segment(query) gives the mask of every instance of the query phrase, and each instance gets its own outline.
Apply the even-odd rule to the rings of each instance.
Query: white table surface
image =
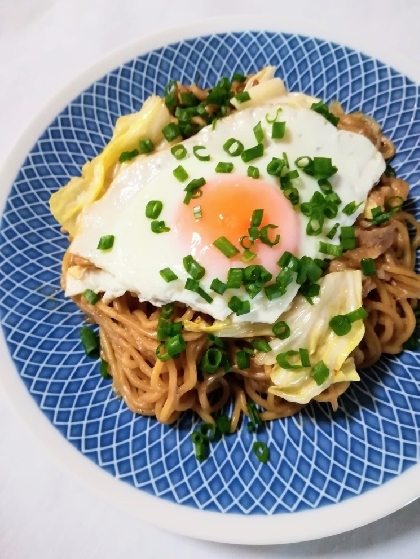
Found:
[[[0,0],[0,161],[5,156],[25,127],[52,95],[81,71],[112,50],[129,41],[165,28],[195,21],[204,17],[267,13],[281,22],[282,14],[293,13],[304,19],[322,20],[326,12],[335,11],[336,33],[342,30],[345,43],[350,41],[352,29],[375,38],[378,48],[385,44],[395,50],[401,58],[420,58],[420,3],[416,0],[234,0]],[[247,559],[256,558],[309,559],[321,558],[418,559],[420,555],[420,500],[382,520],[349,533],[316,541],[290,545],[259,547],[232,546],[202,542],[174,535],[145,524],[116,508],[81,485],[60,468],[43,447],[35,440],[9,408],[4,397],[0,397],[0,559],[115,559],[178,557],[189,558]]]

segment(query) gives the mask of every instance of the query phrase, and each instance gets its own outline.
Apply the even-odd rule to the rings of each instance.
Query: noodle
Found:
[[[304,406],[289,402],[269,393],[271,366],[256,365],[252,357],[250,369],[240,370],[235,365],[229,373],[221,371],[202,378],[198,365],[209,343],[206,333],[182,332],[187,346],[178,358],[162,362],[155,356],[158,346],[157,329],[162,310],[147,303],[140,303],[136,297],[127,293],[107,304],[101,301],[92,306],[83,296],[74,297],[74,301],[92,322],[99,325],[100,333],[101,356],[108,364],[115,392],[124,399],[130,410],[141,415],[154,416],[162,423],[173,423],[185,410],[193,410],[205,422],[214,423],[213,415],[232,399],[231,432],[235,431],[243,414],[248,415],[247,401],[251,400],[262,409],[261,418],[265,421],[291,416]],[[420,297],[420,276],[415,273],[416,250],[420,245],[420,225],[412,215],[399,209],[384,227],[372,228],[371,223],[360,215],[355,225],[360,247],[346,252],[341,258],[331,261],[327,272],[360,269],[360,258],[374,258],[377,275],[363,279],[363,306],[370,313],[365,320],[365,334],[360,346],[352,353],[358,367],[367,367],[376,362],[383,353],[396,354],[402,351],[403,345],[412,335],[416,325],[414,310]],[[382,134],[380,127],[374,120],[361,113],[345,115],[339,103],[333,103],[330,110],[340,118],[338,127],[365,135],[387,159],[396,153],[392,142]],[[383,175],[379,183],[370,193],[366,207],[381,206],[384,210],[389,199],[397,195],[406,201],[408,194],[408,184],[403,180]],[[328,402],[337,410],[338,398],[349,386],[349,381],[334,384],[314,399],[319,402]],[[192,321],[201,314],[176,302],[173,318],[174,322],[185,320]],[[70,266],[90,266],[89,262],[67,252],[63,262],[63,277]],[[189,87],[179,86],[178,93],[190,91],[200,100],[205,99],[209,93],[194,85]],[[232,357],[241,348],[242,340],[229,340],[229,353]],[[212,105],[207,105],[207,110],[211,115]],[[198,117],[196,124],[206,124]],[[244,88],[236,83],[237,92]]]

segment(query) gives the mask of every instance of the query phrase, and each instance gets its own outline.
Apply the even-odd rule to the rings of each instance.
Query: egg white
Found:
[[[66,278],[66,296],[78,295],[88,288],[105,293],[105,300],[109,300],[127,291],[138,296],[141,301],[149,301],[158,306],[176,300],[221,321],[232,313],[226,304],[235,293],[243,299],[249,299],[244,288],[237,290],[228,289],[222,296],[210,291],[211,281],[216,277],[225,281],[216,265],[212,268],[206,267],[206,273],[200,284],[214,299],[212,304],[207,303],[197,294],[183,288],[188,277],[182,262],[187,253],[194,255],[194,247],[185,246],[175,225],[178,207],[183,204],[185,184],[177,181],[172,172],[181,163],[191,179],[203,177],[208,181],[221,177],[214,171],[218,161],[232,161],[235,173],[246,176],[248,166],[252,164],[260,169],[260,178],[275,189],[279,189],[278,179],[268,174],[266,168],[273,157],[280,157],[286,151],[292,170],[296,159],[302,156],[331,158],[338,171],[330,181],[342,201],[341,209],[349,202],[363,203],[353,215],[347,216],[340,211],[333,221],[326,220],[323,234],[312,238],[306,235],[307,218],[298,212],[300,228],[299,257],[326,258],[319,251],[319,241],[332,242],[325,235],[336,222],[345,227],[351,225],[362,211],[369,191],[385,169],[384,159],[368,139],[355,133],[339,130],[320,115],[306,108],[295,108],[284,103],[268,104],[243,110],[218,121],[214,131],[211,126],[202,129],[196,136],[182,142],[189,155],[178,162],[168,149],[135,160],[123,166],[104,196],[85,209],[80,216],[77,232],[69,251],[91,261],[99,270],[89,270],[79,277],[70,270]],[[232,317],[234,321],[273,323],[280,314],[288,309],[299,288],[294,282],[283,297],[269,302],[262,292],[251,300],[251,312],[245,315]],[[256,145],[253,128],[260,121],[264,131],[264,156],[246,164],[239,157],[230,157],[221,147],[231,137],[240,140],[247,149]],[[150,220],[145,217],[145,208],[149,200],[161,200],[164,208],[158,220],[163,220],[171,229],[168,233],[156,234],[151,231]],[[300,171],[300,176],[292,183],[299,189],[300,203],[308,201],[319,188],[316,180]],[[279,107],[283,108],[277,120],[286,122],[286,134],[283,140],[271,140],[271,124],[267,123],[266,116],[274,117]],[[104,252],[97,249],[98,241],[104,235],[115,235],[113,250]],[[197,145],[205,146],[211,157],[210,161],[199,161],[193,154],[192,148]],[[166,284],[158,272],[165,267],[171,268],[178,276],[178,280]],[[258,207],[258,191],[254,208]]]

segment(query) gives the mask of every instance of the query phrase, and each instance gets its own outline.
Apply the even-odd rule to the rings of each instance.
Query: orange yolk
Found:
[[[281,241],[271,248],[257,239],[251,249],[258,256],[248,264],[261,264],[273,274],[279,272],[276,263],[282,254],[286,251],[297,254],[300,234],[298,216],[279,188],[266,182],[238,175],[230,175],[214,179],[206,183],[202,188],[202,197],[190,200],[189,205],[182,204],[178,211],[176,225],[179,234],[188,247],[187,251],[204,266],[209,266],[209,271],[216,266],[215,275],[223,268],[240,265],[240,254],[228,260],[213,244],[213,240],[223,236],[241,251],[240,239],[249,234],[248,229],[251,225],[251,219],[254,209],[264,209],[263,218],[259,228],[272,223],[278,228],[268,230],[269,239],[273,241],[278,233]],[[201,206],[202,217],[196,220],[193,210],[194,206]]]

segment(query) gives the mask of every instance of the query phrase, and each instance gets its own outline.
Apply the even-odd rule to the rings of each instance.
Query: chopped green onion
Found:
[[[184,204],[188,205],[191,200],[200,197],[202,193],[200,188],[206,184],[205,178],[201,177],[203,178],[195,179],[191,180],[184,189],[187,193],[183,201]],[[200,191],[201,194],[197,195]]]
[[[260,238],[260,232],[258,228],[259,227],[251,226],[248,230],[249,235],[250,239],[254,241]]]
[[[275,229],[279,227],[273,224],[268,224],[260,229],[260,239],[262,243],[270,247],[272,247],[278,244],[280,240],[280,236],[278,233],[276,236],[274,240],[275,241],[271,241],[268,236],[268,229]]]
[[[171,142],[175,140],[180,134],[180,130],[178,125],[172,122],[171,122],[163,128],[162,132],[165,138],[168,142]]]
[[[265,353],[267,353],[271,351],[271,347],[267,341],[265,340],[252,340],[251,344],[253,348],[257,351]]]
[[[191,255],[189,255],[183,258],[183,265],[188,274],[195,280],[200,280],[205,274],[205,268],[200,265]]]
[[[156,350],[156,356],[160,361],[165,362],[171,359],[171,357],[167,351],[164,343],[160,343],[162,344],[159,344]]]
[[[248,369],[250,366],[250,359],[249,354],[242,350],[241,350],[237,352],[236,357],[237,365],[240,370]]]
[[[168,267],[159,271],[159,273],[164,280],[165,282],[169,283],[178,279],[178,276]]]
[[[172,330],[172,322],[168,319],[167,319],[161,317],[158,321],[157,332],[156,330],[157,340],[159,341],[163,341],[167,339],[171,336]],[[182,324],[181,322],[181,326],[182,328]]]
[[[264,289],[266,296],[270,301],[280,297],[284,295],[285,293],[284,287],[276,282],[276,283],[271,284],[264,288]]]
[[[188,179],[188,174],[184,167],[183,167],[180,165],[173,170],[173,174],[175,177],[179,182],[183,182]]]
[[[90,328],[86,326],[82,326],[80,330],[80,336],[82,344],[86,354],[88,357],[97,358],[99,355],[99,339],[95,332]]]
[[[376,269],[374,260],[371,258],[365,258],[361,259],[361,265],[362,271],[365,276],[375,276],[376,274]]]
[[[191,92],[180,92],[180,99],[182,104],[189,107],[196,105],[197,99],[193,93]]]
[[[167,319],[171,318],[172,314],[173,316],[174,308],[174,304],[172,303],[167,303],[161,307],[161,317]]]
[[[227,287],[231,289],[233,288],[236,289],[240,288],[242,283],[244,272],[243,268],[232,268],[228,271],[227,280]]]
[[[123,163],[130,160],[139,155],[139,150],[135,149],[131,151],[122,152],[119,157],[119,162],[122,163]]]
[[[193,207],[193,212],[195,219],[201,219],[202,217],[202,209],[200,205]]]
[[[86,289],[83,293],[83,297],[92,305],[94,305],[98,302],[99,298],[99,297],[95,292],[90,289]]]
[[[248,250],[252,248],[254,244],[254,240],[252,239],[248,236],[244,236],[242,237],[241,237],[239,242],[240,242],[241,247],[245,249],[246,250]]]
[[[203,298],[206,302],[211,303],[213,302],[213,298],[209,295],[200,287],[199,282],[200,281],[190,278],[189,277],[186,281],[185,285],[185,289],[195,292]]]
[[[342,255],[342,249],[341,245],[335,245],[327,243],[320,241],[319,248],[319,252],[332,256],[339,257],[343,256]]]
[[[223,414],[215,418],[216,426],[219,431],[222,435],[226,435],[230,433],[231,427],[231,419],[227,416]]]
[[[351,250],[356,248],[356,240],[355,238],[353,239],[343,239],[341,242],[341,246],[343,250]]]
[[[349,203],[342,209],[343,213],[349,216],[355,213],[355,211],[364,203],[363,201],[357,205],[355,201],[353,201]]]
[[[239,156],[243,151],[244,150],[244,146],[240,141],[233,138],[231,138],[227,140],[223,146],[224,151],[228,153],[229,155],[234,156]]]
[[[328,106],[321,100],[318,102],[314,103],[311,105],[311,109],[321,115],[332,124],[336,127],[339,121],[339,117],[334,116],[333,114],[329,112]]]
[[[248,426],[248,431],[251,432],[255,430],[258,426],[262,424],[262,420],[255,404],[253,401],[249,401],[246,405],[248,413],[249,413],[250,420]]]
[[[179,144],[172,147],[171,150],[172,155],[178,160],[181,160],[185,158],[187,154],[187,150],[186,149],[183,145]]]
[[[396,173],[394,168],[389,164],[387,164],[386,167],[385,172],[384,172],[387,177],[394,178],[396,177]]]
[[[299,353],[301,361],[303,367],[309,367],[311,366],[308,349],[300,348],[299,351]]]
[[[264,146],[261,142],[255,146],[246,150],[242,151],[241,156],[242,162],[247,163],[253,160],[262,156],[263,156],[264,152]]]
[[[213,242],[213,245],[219,250],[228,258],[230,258],[234,256],[239,253],[239,251],[226,237],[222,236],[217,239]]]
[[[206,350],[200,363],[200,367],[202,371],[206,373],[213,374],[217,372],[221,368],[222,364],[223,354],[221,350],[217,348],[212,347]]]
[[[270,453],[269,454],[269,449],[265,443],[257,441],[253,443],[253,451],[258,460],[262,463],[267,463],[269,459]]]
[[[240,316],[246,314],[250,312],[250,302],[247,300],[243,301],[238,297],[237,296],[233,296],[229,301],[228,303],[228,307],[238,316]]]
[[[332,228],[326,235],[328,239],[332,240],[335,236],[337,232],[339,225],[339,223],[336,223]]]
[[[194,146],[193,149],[193,153],[199,161],[210,161],[210,155],[208,154],[204,155],[200,155],[199,152],[200,151],[208,149],[204,146]]]
[[[359,308],[345,315],[350,322],[351,323],[352,323],[356,321],[361,320],[368,317],[368,312],[362,307]]]
[[[251,225],[257,227],[259,227],[261,224],[263,218],[264,210],[265,209],[257,209],[253,211],[253,212],[251,220]]]
[[[241,257],[241,261],[245,263],[250,262],[256,258],[257,256],[257,254],[248,249],[245,249]]]
[[[355,226],[350,226],[346,227],[341,227],[341,246],[343,250],[350,250],[356,248],[355,230]]]
[[[343,336],[349,333],[351,329],[351,323],[346,315],[336,315],[330,320],[329,325],[335,334],[339,336]]]
[[[289,358],[296,357],[300,355],[299,351],[291,350],[281,353],[276,356],[276,360],[279,366],[287,370],[297,370],[303,368],[303,365],[300,363],[294,364],[290,363]]]
[[[279,321],[273,325],[272,329],[274,336],[281,340],[287,339],[290,335],[290,328],[287,324],[287,323],[283,321]]]
[[[153,152],[155,148],[153,143],[150,139],[146,139],[144,140],[140,140],[139,143],[140,153],[144,154],[151,153]]]
[[[162,211],[163,207],[163,203],[160,201],[152,200],[147,203],[146,207],[146,211],[145,213],[147,218],[152,219],[157,219]]]
[[[267,172],[268,174],[273,176],[280,177],[282,171],[285,166],[285,164],[284,160],[279,158],[273,157],[271,161],[268,163],[267,168]]]
[[[207,336],[210,342],[220,348],[225,349],[225,341],[218,337],[213,334],[207,334]]]
[[[186,349],[186,344],[181,334],[177,334],[166,341],[165,346],[167,352],[171,358],[175,358],[177,356]]]
[[[320,287],[319,284],[313,283],[309,283],[311,284],[305,284],[300,287],[299,291],[312,306],[313,302],[312,298],[318,296],[320,291]]]
[[[244,91],[240,93],[239,92],[236,96],[235,94],[235,99],[241,104],[250,100],[251,99],[250,95],[248,91]]]
[[[258,144],[262,143],[264,138],[264,133],[262,128],[261,121],[257,123],[257,124],[253,129],[254,135]]]
[[[231,173],[234,167],[233,163],[229,162],[219,162],[216,167],[215,170],[216,173]]]
[[[232,81],[240,82],[241,83],[245,82],[247,78],[243,75],[239,73],[234,73],[232,79]]]
[[[199,432],[202,436],[204,441],[208,442],[214,439],[214,438],[216,434],[216,425],[211,423],[202,423],[199,428]]]
[[[104,380],[107,380],[111,378],[111,376],[109,373],[109,367],[108,362],[102,359],[100,364],[99,371]]]
[[[251,178],[256,179],[258,179],[260,175],[259,169],[257,167],[253,166],[249,166],[247,171],[247,175]]]
[[[292,253],[289,252],[289,251],[285,251],[277,263],[279,266],[283,267],[287,267],[291,261],[293,257]]]
[[[100,238],[97,248],[100,250],[109,250],[113,247],[115,239],[114,235],[107,235]]]
[[[272,125],[272,136],[271,134],[272,139],[280,139],[284,138],[286,127],[286,122],[274,122]]]
[[[329,375],[329,370],[325,363],[321,360],[313,367],[311,372],[311,376],[314,380],[318,386],[320,386],[328,379]]]
[[[272,124],[277,120],[278,116],[282,111],[282,108],[278,108],[276,114],[274,118],[269,118],[269,114],[267,113],[265,118],[268,124]]]
[[[205,460],[207,458],[207,454],[206,447],[203,441],[204,440],[200,440],[194,443],[195,449],[195,454],[197,461],[201,462]]]
[[[218,118],[214,118],[214,120],[212,122],[212,130],[214,131],[216,129],[217,121],[218,123]]]
[[[228,286],[220,280],[218,278],[214,278],[210,286],[210,290],[211,289],[222,296],[226,290],[227,290]]]
[[[168,232],[170,231],[170,228],[166,226],[165,222],[163,221],[157,221],[155,220],[151,222],[151,228],[152,232],[158,234]]]

